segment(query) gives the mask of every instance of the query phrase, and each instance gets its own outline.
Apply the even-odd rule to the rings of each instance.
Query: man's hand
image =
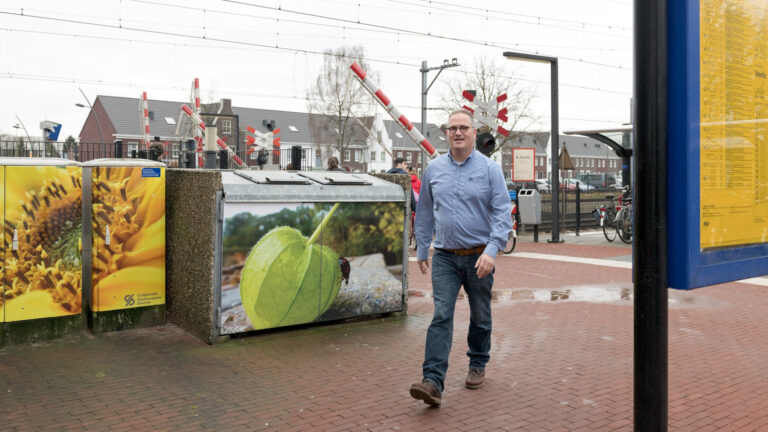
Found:
[[[429,264],[429,260],[428,259],[426,260],[418,260],[417,262],[422,273],[423,274],[427,274],[427,272],[430,266]]]
[[[480,256],[476,262],[475,267],[477,270],[477,274],[478,278],[483,278],[489,275],[493,269],[494,265],[494,258],[489,255],[484,253]]]

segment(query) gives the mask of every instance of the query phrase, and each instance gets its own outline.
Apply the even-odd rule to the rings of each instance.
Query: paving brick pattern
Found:
[[[415,261],[409,264],[411,291],[409,316],[378,318],[272,332],[238,338],[216,346],[205,345],[172,325],[35,344],[0,348],[0,430],[7,431],[373,431],[632,431],[633,416],[633,321],[631,273],[628,269],[520,258],[513,255],[498,258],[492,356],[483,389],[468,390],[462,385],[467,371],[465,335],[468,321],[467,299],[459,299],[453,349],[441,408],[432,408],[408,396],[409,384],[420,380],[424,338],[432,310],[428,279],[419,274]],[[669,291],[669,431],[768,431],[768,326],[764,325],[768,304],[767,288],[735,283],[685,292]],[[611,259],[627,258],[631,249],[614,245],[520,243],[519,251]]]

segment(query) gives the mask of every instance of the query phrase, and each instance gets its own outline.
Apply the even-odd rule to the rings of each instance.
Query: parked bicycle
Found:
[[[511,214],[510,214],[512,221],[512,229],[509,234],[508,240],[505,247],[502,251],[504,254],[508,254],[512,252],[516,245],[517,233],[519,218],[519,214],[517,210],[517,205],[513,200],[512,205]]]
[[[632,239],[631,234],[631,210],[622,212],[628,203],[631,208],[631,198],[629,192],[629,185],[622,189],[622,193],[618,198],[613,195],[606,196],[606,199],[610,202],[594,209],[593,214],[599,226],[601,226],[605,237],[609,242],[613,242],[618,234],[624,243],[631,243]],[[620,223],[622,223],[621,232],[619,228]],[[626,222],[628,217],[629,225]]]
[[[627,188],[625,195],[622,198],[622,205],[615,218],[616,231],[619,237],[624,243],[631,244],[633,239],[633,214],[632,197],[630,192]]]

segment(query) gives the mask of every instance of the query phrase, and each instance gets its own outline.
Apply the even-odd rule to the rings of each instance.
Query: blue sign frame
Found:
[[[702,251],[700,245],[700,54],[699,1],[694,0],[668,1],[668,68],[667,91],[668,96],[667,181],[667,245],[667,270],[669,287],[679,289],[690,289],[768,274],[768,242],[757,245],[727,247],[710,251]]]

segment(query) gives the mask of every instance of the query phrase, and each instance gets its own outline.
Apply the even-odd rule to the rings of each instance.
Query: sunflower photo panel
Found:
[[[132,166],[127,167],[109,166],[93,168],[92,193],[93,270],[92,277],[94,311],[101,312],[148,306],[163,305],[165,301],[165,169],[159,168],[148,175],[146,167]]]
[[[2,304],[6,322],[80,314],[82,310],[81,263],[82,200],[81,168],[76,166],[9,166],[2,167],[4,183],[2,202],[3,208],[4,253],[2,262],[3,288]]]

